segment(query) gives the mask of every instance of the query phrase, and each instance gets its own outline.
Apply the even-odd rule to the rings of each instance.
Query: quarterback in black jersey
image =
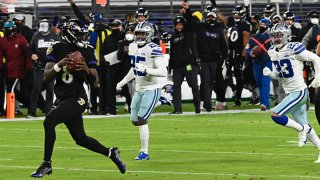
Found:
[[[54,45],[48,49],[47,54],[48,62],[45,67],[44,78],[45,81],[56,80],[54,91],[59,102],[46,116],[44,123],[45,134],[44,157],[43,161],[37,170],[31,174],[31,177],[39,178],[52,173],[51,158],[56,137],[55,132],[55,126],[63,122],[67,127],[71,135],[77,144],[97,153],[99,153],[108,157],[117,165],[121,173],[125,173],[126,169],[125,165],[121,160],[119,154],[120,152],[118,148],[108,148],[99,143],[97,140],[86,135],[84,130],[82,114],[85,110],[88,104],[88,99],[83,85],[85,81],[91,85],[97,85],[98,81],[96,69],[96,59],[94,55],[94,49],[88,45],[85,41],[87,30],[81,21],[72,19],[63,24],[62,30],[63,36],[62,34],[63,41]],[[77,65],[77,72],[72,75],[68,73],[66,65],[71,64],[70,54],[76,51],[80,51],[83,57],[84,61]]]

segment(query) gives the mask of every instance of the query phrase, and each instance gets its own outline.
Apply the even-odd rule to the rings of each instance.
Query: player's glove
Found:
[[[267,67],[266,66],[263,70],[263,75],[265,76],[269,76],[271,74],[271,70]]]
[[[319,77],[315,77],[314,79],[309,86],[310,87],[316,88],[320,87],[320,78]]]
[[[120,81],[116,86],[116,89],[119,93],[122,89],[122,88],[124,85],[122,81]]]
[[[138,63],[136,63],[135,66],[135,70],[145,73],[147,73],[147,67],[145,65]]]

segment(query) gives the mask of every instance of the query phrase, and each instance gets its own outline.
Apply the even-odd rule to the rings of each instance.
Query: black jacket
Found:
[[[170,52],[169,67],[172,69],[179,68],[185,66],[189,64],[195,64],[197,58],[197,54],[196,43],[195,35],[192,28],[191,23],[185,23],[184,26],[183,30],[180,32],[175,31],[170,40]]]
[[[222,59],[226,59],[227,58],[228,48],[227,43],[225,39],[224,33],[222,28],[216,25],[211,26],[210,24],[201,22],[200,23],[194,22],[192,22],[192,15],[190,10],[188,9],[186,12],[187,21],[189,23],[191,19],[192,26],[196,33],[196,36],[198,44],[197,46],[198,48],[198,54],[201,61],[208,62],[213,62],[218,61]]]

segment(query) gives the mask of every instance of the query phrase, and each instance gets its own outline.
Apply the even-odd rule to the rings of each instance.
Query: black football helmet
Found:
[[[246,8],[242,5],[238,5],[233,9],[232,13],[234,16],[239,15],[240,16],[240,20],[245,18],[246,14]]]
[[[62,39],[69,43],[77,46],[81,48],[86,46],[86,41],[85,41],[88,30],[84,23],[82,23],[82,21],[75,19],[71,19],[67,21],[62,25]]]
[[[265,18],[269,18],[275,14],[275,7],[272,5],[268,4],[264,9],[264,16]]]
[[[292,20],[294,22],[295,21],[295,17],[294,13],[290,12],[291,11],[286,11],[283,15],[283,20]]]
[[[212,4],[208,4],[207,6],[206,4],[205,12],[207,13],[211,12],[215,12],[216,14],[217,11],[216,6],[215,8]]]
[[[147,10],[143,8],[139,8],[138,11],[137,9],[135,14],[137,19],[137,16],[143,16],[147,19],[146,20],[149,18],[149,14]]]

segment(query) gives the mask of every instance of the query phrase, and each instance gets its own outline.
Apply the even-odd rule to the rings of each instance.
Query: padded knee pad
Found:
[[[284,126],[288,123],[288,117],[286,116],[282,116],[278,117],[274,116],[271,116],[272,120],[276,123],[281,125]]]

